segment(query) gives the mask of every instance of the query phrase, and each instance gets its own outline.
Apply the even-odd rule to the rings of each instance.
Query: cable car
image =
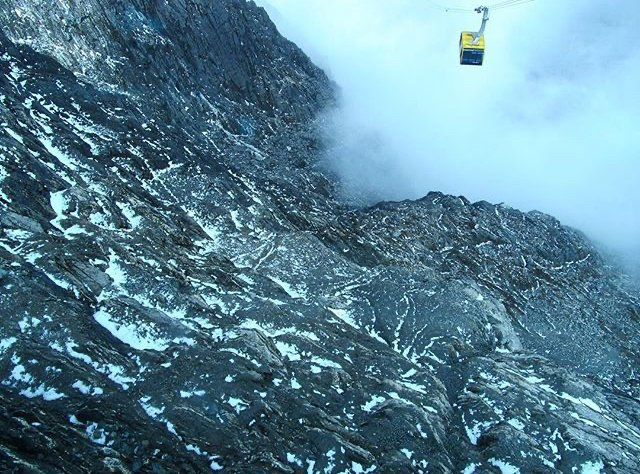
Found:
[[[459,48],[460,52],[460,65],[482,65],[485,51],[485,45],[484,32],[486,24],[489,19],[489,8],[481,6],[474,10],[477,12],[483,14],[483,18],[480,30],[476,33],[467,31],[463,31],[460,36]]]
[[[482,65],[485,51],[485,42],[484,35],[480,35],[476,42],[476,33],[465,31],[460,34],[460,65]]]

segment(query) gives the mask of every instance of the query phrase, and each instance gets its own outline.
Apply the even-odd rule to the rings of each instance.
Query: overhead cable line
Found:
[[[533,0],[513,0],[511,1],[504,2],[497,4],[487,6],[491,9],[494,10],[512,7],[517,6],[535,1]]]
[[[521,5],[527,3],[533,2],[535,0],[507,0],[491,4],[484,6],[492,10],[508,8]],[[428,3],[437,8],[443,11],[447,12],[451,12],[470,13],[477,12],[478,9],[473,9],[457,7],[452,7],[436,2],[433,0],[427,0]]]
[[[432,0],[427,0],[428,3],[437,8],[444,11],[449,12],[447,11],[464,12],[473,12],[473,10],[472,9],[468,9],[455,7],[450,7],[437,3]]]

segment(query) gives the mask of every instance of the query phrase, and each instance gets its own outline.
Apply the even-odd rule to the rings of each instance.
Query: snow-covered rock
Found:
[[[420,200],[355,209],[340,200],[337,183],[322,167],[321,111],[335,103],[335,85],[294,45],[280,36],[262,9],[244,0],[187,0],[183,2],[100,0],[77,2],[7,0],[0,5],[0,415],[0,468],[10,471],[131,472],[523,472],[640,472],[638,361],[640,306],[638,295],[581,234],[544,215],[433,193]]]

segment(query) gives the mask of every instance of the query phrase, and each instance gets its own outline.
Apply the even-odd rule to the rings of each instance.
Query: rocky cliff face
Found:
[[[368,209],[350,209],[338,200],[333,181],[318,163],[322,148],[313,119],[334,101],[334,86],[293,44],[281,38],[263,11],[245,0],[119,1],[56,2],[9,0],[0,5],[0,393],[0,467],[15,472],[352,472],[636,472],[640,471],[639,298],[584,237],[548,216],[432,193],[417,202],[383,203]]]

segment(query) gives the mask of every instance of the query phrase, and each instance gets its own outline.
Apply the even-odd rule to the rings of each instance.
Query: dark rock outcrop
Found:
[[[7,0],[0,7],[0,467],[14,472],[374,472],[638,472],[640,465],[639,297],[581,234],[544,215],[433,193],[416,202],[384,203],[357,211],[338,201],[333,182],[318,162],[323,147],[312,120],[334,101],[334,87],[297,47],[280,36],[261,8],[243,0],[119,1],[58,2]]]

